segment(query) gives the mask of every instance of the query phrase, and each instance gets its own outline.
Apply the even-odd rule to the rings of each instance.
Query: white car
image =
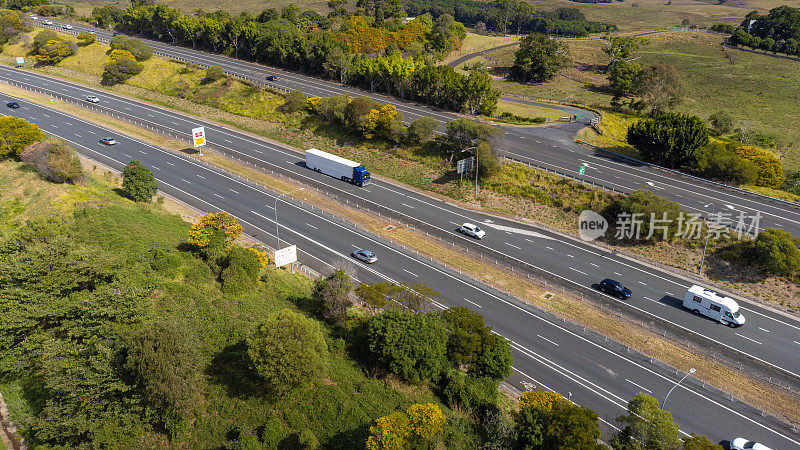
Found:
[[[469,223],[463,223],[458,229],[458,231],[468,236],[478,239],[483,239],[486,233],[482,230],[476,225]]]
[[[30,15],[29,17],[30,19],[36,21],[34,20],[38,20],[38,17],[34,15]]]
[[[730,450],[771,450],[770,448],[764,445],[754,441],[749,441],[744,438],[739,437],[732,440],[730,444]]]
[[[99,101],[100,101],[98,97],[93,95],[87,95],[86,97],[86,101],[93,103],[99,103]]]
[[[73,29],[72,25],[68,24],[62,24],[61,27],[62,29],[66,29],[69,30]]]
[[[42,23],[44,25],[52,25],[53,23],[52,21],[48,20],[43,20]]]

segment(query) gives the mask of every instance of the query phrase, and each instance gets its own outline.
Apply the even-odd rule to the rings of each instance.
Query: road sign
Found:
[[[465,158],[461,160],[457,161],[457,173],[462,174],[467,172],[471,172],[473,169],[474,161],[474,157],[468,157],[470,158]]]
[[[16,57],[16,63],[20,66],[24,65],[24,57]]]
[[[292,245],[275,251],[274,256],[275,266],[280,267],[284,265],[293,263],[293,262],[297,261],[297,256],[296,245]]]
[[[204,129],[204,127],[198,127],[192,129],[193,142],[195,148],[206,145],[206,139]]]

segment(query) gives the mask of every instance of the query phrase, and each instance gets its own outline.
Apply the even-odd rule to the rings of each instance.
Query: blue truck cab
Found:
[[[353,184],[355,184],[359,186],[363,186],[369,184],[371,179],[370,174],[363,166],[358,166],[353,169],[353,175],[352,179]]]

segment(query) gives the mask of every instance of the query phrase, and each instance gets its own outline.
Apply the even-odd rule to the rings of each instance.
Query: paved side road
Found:
[[[734,217],[740,213],[752,216],[758,212],[762,215],[761,228],[772,227],[784,229],[800,237],[800,207],[780,202],[769,201],[751,194],[735,191],[628,161],[616,160],[574,142],[575,133],[589,124],[595,114],[579,110],[577,122],[534,128],[503,126],[509,150],[507,156],[576,178],[578,167],[585,163],[589,165],[583,179],[625,193],[638,189],[650,189],[681,204],[687,211],[705,216],[711,211],[704,206],[713,202],[717,208]],[[260,84],[267,84],[282,90],[301,90],[311,96],[326,96],[346,94],[357,96],[368,96],[380,101],[394,104],[407,121],[424,116],[433,117],[442,124],[457,117],[456,114],[317,78],[293,72],[164,43],[145,39],[155,52],[164,56],[204,66],[219,65],[227,72]],[[92,31],[102,40],[108,40],[113,36],[110,31],[96,29],[76,24],[71,32]],[[276,75],[278,80],[266,82],[267,75]],[[57,23],[51,28],[59,28]]]
[[[316,269],[322,271],[347,264],[355,268],[357,279],[370,282],[409,280],[423,282],[444,293],[447,306],[464,306],[479,311],[495,331],[510,340],[515,356],[514,375],[508,380],[521,389],[534,387],[555,389],[579,404],[592,408],[611,426],[614,418],[624,413],[627,401],[640,391],[662,398],[684,373],[670,371],[595,335],[501,294],[375,237],[331,216],[286,198],[278,207],[281,236],[285,243],[298,245],[302,259]],[[38,124],[45,132],[66,139],[85,155],[117,170],[135,158],[152,169],[162,191],[202,210],[211,211],[225,210],[238,218],[248,233],[266,242],[273,240],[275,194],[232,175],[187,157],[123,136],[73,116],[17,99],[23,107],[6,112]],[[761,440],[777,449],[800,448],[800,436],[778,421],[761,415],[739,402],[727,400],[716,392],[705,389],[690,378],[671,394],[668,407],[684,431],[706,434],[716,442],[723,442],[742,434]],[[355,248],[369,248],[379,254],[379,263],[367,266],[348,257]],[[105,147],[98,142],[102,136],[115,135],[120,144]]]
[[[23,70],[0,67],[0,76],[21,86],[42,88],[81,103],[87,94],[99,96],[101,102],[91,107],[101,106],[116,115],[132,117],[151,127],[156,127],[173,135],[187,136],[192,127],[203,125],[206,129],[208,143],[228,154],[265,168],[284,171],[331,194],[375,211],[391,214],[487,257],[508,260],[529,273],[557,278],[579,292],[584,292],[606,277],[618,279],[630,287],[635,294],[625,302],[608,298],[630,313],[640,314],[658,326],[681,328],[698,345],[707,347],[711,344],[725,349],[740,357],[735,361],[760,361],[777,371],[767,376],[784,375],[796,390],[800,376],[800,354],[785,349],[800,348],[800,321],[768,310],[755,303],[741,302],[748,323],[741,329],[731,329],[691,314],[680,306],[683,294],[694,282],[631,260],[579,240],[543,229],[456,207],[380,180],[363,189],[334,180],[306,169],[302,161],[302,155],[290,149],[209,122],[115,95]],[[457,227],[464,222],[477,223],[487,231],[487,237],[481,241],[471,240],[456,232]]]

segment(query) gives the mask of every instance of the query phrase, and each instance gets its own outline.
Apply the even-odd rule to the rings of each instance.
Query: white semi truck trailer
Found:
[[[317,149],[310,149],[305,152],[306,158],[306,166],[311,169],[359,186],[363,186],[370,183],[370,174],[361,164]]]

